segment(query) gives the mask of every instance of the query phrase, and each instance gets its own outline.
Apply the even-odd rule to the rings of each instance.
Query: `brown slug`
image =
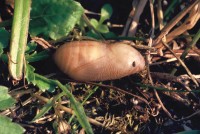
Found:
[[[67,43],[66,43],[57,49],[54,55],[54,58],[55,62],[60,69],[62,71],[69,76],[74,79],[80,81],[101,81],[117,79],[136,73],[144,69],[145,65],[145,61],[142,55],[135,49],[129,45],[125,44],[121,42],[110,44],[105,44],[100,42],[94,41],[75,41]]]

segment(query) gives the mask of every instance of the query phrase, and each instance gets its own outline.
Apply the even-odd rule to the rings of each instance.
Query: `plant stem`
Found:
[[[25,49],[27,42],[28,31],[30,15],[31,4],[31,0],[15,0],[15,6],[13,19],[11,37],[10,49],[9,58],[9,71],[12,78],[16,80],[20,80],[22,77],[23,68],[24,60],[24,55]]]

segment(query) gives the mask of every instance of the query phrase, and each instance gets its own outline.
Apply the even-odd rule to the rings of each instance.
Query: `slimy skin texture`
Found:
[[[54,55],[54,58],[55,62],[60,69],[62,71],[70,77],[76,80],[81,81],[101,81],[117,79],[136,73],[144,69],[145,65],[145,61],[143,57],[137,50],[130,46],[126,44],[124,44],[120,42],[112,44],[105,44],[100,42],[94,41],[73,41],[75,42],[71,42],[63,44],[62,46],[58,48]]]

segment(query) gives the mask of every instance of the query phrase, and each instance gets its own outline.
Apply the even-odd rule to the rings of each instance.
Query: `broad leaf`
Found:
[[[30,30],[31,36],[38,36],[40,35],[46,38],[50,38],[54,40],[60,39],[61,37],[66,36],[68,35],[70,31],[74,28],[75,24],[79,21],[84,11],[81,5],[73,0],[33,0],[31,13]]]
[[[53,80],[49,79],[48,79],[45,77],[41,75],[37,74],[35,74],[35,79],[34,84],[38,86],[42,91],[48,90],[50,92],[54,92],[57,85],[55,84],[54,84]]]
[[[23,134],[25,131],[26,130],[19,125],[20,124],[14,123],[12,122],[11,119],[5,116],[0,115],[0,134]]]
[[[91,19],[90,22],[97,31],[101,33],[105,33],[109,32],[108,26],[100,23],[95,19]]]
[[[54,91],[56,86],[55,82],[53,82],[53,80],[48,79],[45,77],[41,75],[34,73],[35,70],[34,67],[30,66],[32,65],[26,64],[26,74],[25,76],[28,82],[28,83],[32,83],[34,85],[38,86],[39,89],[43,91],[48,90],[49,92],[53,92]]]
[[[8,93],[8,88],[3,86],[0,86],[0,110],[4,110],[14,105],[15,101]]]
[[[102,7],[101,12],[101,17],[99,22],[102,24],[104,21],[110,18],[113,12],[112,8],[110,4],[106,4]]]
[[[30,64],[30,62],[34,62],[38,61],[43,60],[49,57],[49,55],[48,51],[44,50],[45,51],[42,51],[38,53],[35,51],[33,54],[29,55],[27,53],[26,58],[26,59]]]

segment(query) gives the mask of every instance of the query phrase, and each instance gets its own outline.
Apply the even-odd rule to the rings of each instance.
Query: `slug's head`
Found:
[[[133,74],[138,72],[142,70],[144,70],[145,66],[145,61],[142,55],[135,49],[129,45],[121,43],[115,43],[117,44],[113,44],[112,48],[111,46],[112,51],[116,57],[116,59],[119,64],[120,67],[121,65],[122,70],[124,70],[123,72],[127,75]]]

